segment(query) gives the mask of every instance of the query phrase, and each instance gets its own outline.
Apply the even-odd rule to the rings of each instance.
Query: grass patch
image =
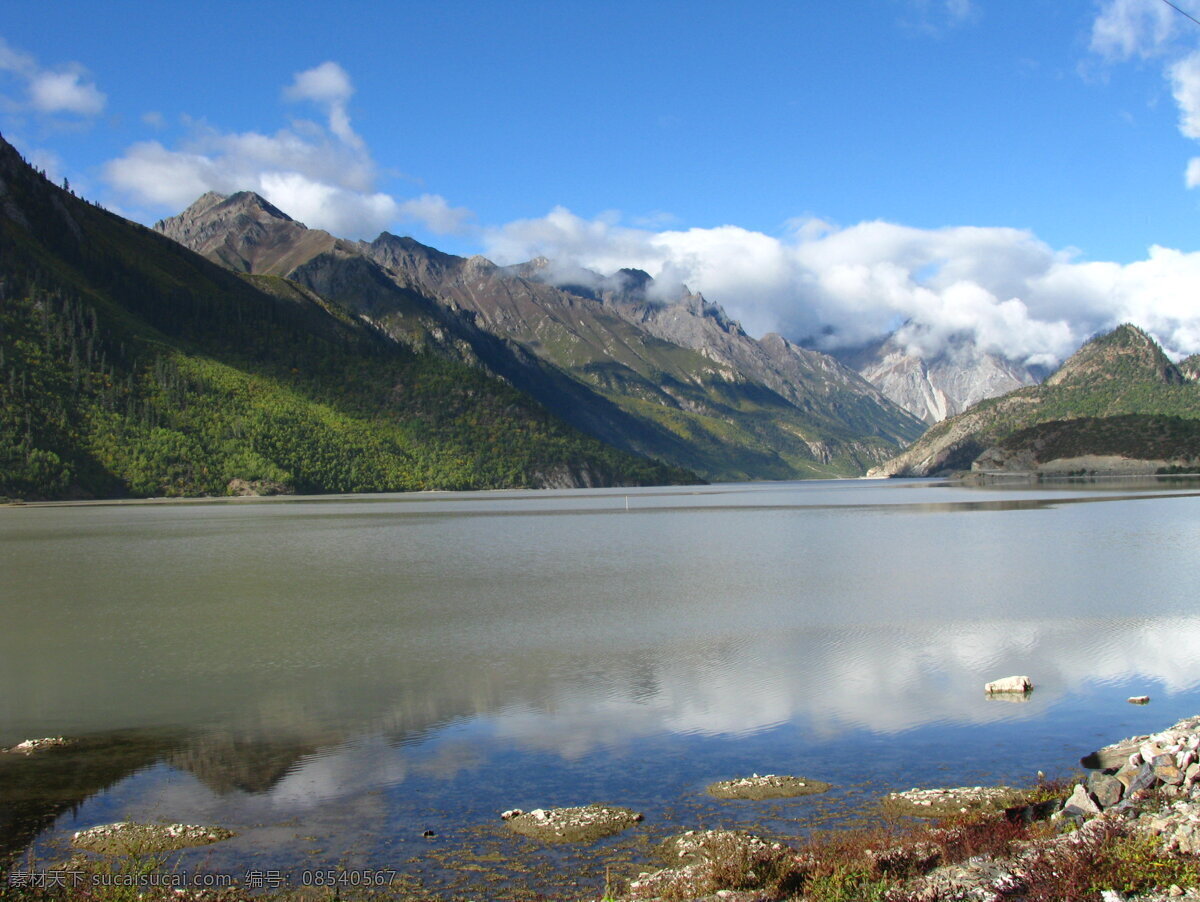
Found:
[[[1102,891],[1112,889],[1127,895],[1167,889],[1174,884],[1182,889],[1200,886],[1200,862],[1191,857],[1172,854],[1159,837],[1135,832],[1121,822],[1106,821],[1063,842],[1039,851],[1027,865],[1025,898],[1032,902],[1056,902],[1067,898],[1087,902],[1101,899]]]

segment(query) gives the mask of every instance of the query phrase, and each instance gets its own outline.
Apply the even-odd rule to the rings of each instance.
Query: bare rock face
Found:
[[[1038,380],[1034,371],[1023,364],[980,349],[971,341],[959,339],[934,355],[922,356],[909,350],[893,336],[883,342],[842,356],[868,381],[899,406],[931,425],[960,413],[981,400],[1002,395],[1024,386],[1036,384]]]

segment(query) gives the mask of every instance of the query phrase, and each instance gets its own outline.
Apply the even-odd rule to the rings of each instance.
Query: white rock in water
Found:
[[[1020,693],[1027,692],[1033,689],[1033,685],[1028,676],[1011,676],[987,683],[984,688],[986,693]]]

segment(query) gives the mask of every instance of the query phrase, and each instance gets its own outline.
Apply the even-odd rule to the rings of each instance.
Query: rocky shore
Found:
[[[889,830],[848,832],[803,844],[783,842],[738,831],[689,831],[668,841],[660,851],[664,867],[640,873],[619,891],[607,890],[603,902],[872,902],[1054,902],[1058,900],[1117,902],[1200,899],[1200,716],[1184,720],[1159,733],[1129,738],[1095,751],[1080,761],[1086,772],[1076,781],[1021,790],[1004,787],[931,788],[891,794],[880,803],[885,814],[944,818],[935,824],[898,825]]]

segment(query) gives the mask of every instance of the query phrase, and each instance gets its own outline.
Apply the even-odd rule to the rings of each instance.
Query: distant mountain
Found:
[[[475,364],[499,375],[576,426],[620,448],[657,457],[719,479],[766,478],[859,474],[919,434],[921,425],[851,371],[828,356],[801,349],[776,336],[755,342],[718,307],[680,287],[671,303],[647,300],[655,286],[646,274],[627,270],[608,278],[582,270],[565,284],[551,277],[549,260],[502,268],[481,257],[461,258],[385,232],[372,242],[347,242],[305,227],[255,195],[244,192],[221,200],[208,194],[180,215],[156,224],[157,230],[234,269],[286,277],[350,308],[411,347]]]
[[[896,336],[892,335],[862,348],[837,352],[835,356],[855,370],[893,402],[931,425],[961,412],[976,403],[1040,381],[1037,371],[993,353],[982,351],[972,340],[961,338],[950,342],[943,350],[932,356],[921,356],[908,352]]]
[[[1086,418],[1106,418],[1132,414],[1200,419],[1200,386],[1167,358],[1155,341],[1139,328],[1127,324],[1087,342],[1041,385],[1021,388],[1000,397],[984,400],[962,413],[937,424],[901,454],[871,471],[871,475],[894,476],[928,476],[969,469],[979,455],[1019,430],[1042,423]]]
[[[1194,354],[1180,361],[1178,365],[1180,372],[1190,381],[1200,381],[1200,354]]]
[[[234,273],[164,237],[94,206],[45,180],[0,139],[0,495],[25,499],[238,493],[391,491],[443,488],[649,484],[695,479],[691,474],[618,451],[573,429],[518,391],[477,368],[441,356],[416,354],[346,308],[305,286],[277,278]],[[252,261],[286,256],[291,247],[268,228],[225,252],[253,267]]]

